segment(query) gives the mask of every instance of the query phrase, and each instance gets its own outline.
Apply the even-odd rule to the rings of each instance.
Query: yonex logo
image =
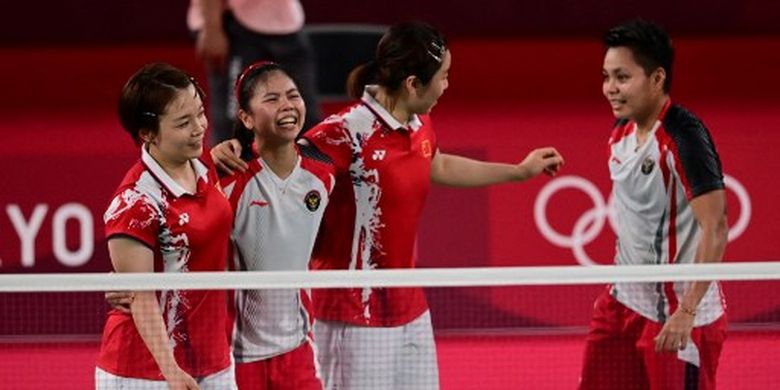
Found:
[[[373,152],[372,159],[376,161],[379,160],[383,160],[386,154],[386,150],[376,150]]]
[[[188,214],[186,213],[184,213],[179,216],[179,220],[178,222],[180,226],[182,226],[188,223],[190,219]]]

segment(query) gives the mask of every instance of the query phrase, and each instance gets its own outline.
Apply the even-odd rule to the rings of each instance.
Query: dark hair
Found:
[[[248,66],[237,79],[235,87],[235,93],[239,108],[247,112],[250,112],[250,101],[254,95],[256,87],[258,82],[266,82],[271,73],[276,71],[281,72],[288,77],[290,77],[288,73],[278,64],[270,61],[261,61]],[[252,154],[254,139],[254,131],[245,127],[242,121],[238,118],[235,119],[233,132],[235,137],[242,146],[241,158],[247,161],[253,158]]]
[[[383,36],[378,44],[374,59],[353,69],[349,75],[347,82],[347,93],[354,98],[358,98],[362,95],[364,87],[369,84],[377,84],[387,88],[390,93],[394,93],[399,90],[403,81],[409,76],[414,75],[426,86],[440,67],[447,48],[447,41],[444,35],[430,25],[420,22],[404,22],[392,26]]]
[[[152,63],[143,66],[131,76],[122,89],[118,103],[118,114],[121,124],[137,144],[141,143],[140,133],[143,128],[155,134],[159,131],[159,119],[167,107],[175,97],[178,91],[193,85],[200,96],[204,97],[203,91],[189,74],[167,63]]]
[[[658,25],[641,19],[636,19],[610,29],[603,37],[603,42],[608,48],[619,47],[626,47],[631,50],[637,63],[644,69],[647,76],[660,67],[666,71],[666,77],[663,88],[665,93],[670,93],[673,73],[674,49],[669,35]]]

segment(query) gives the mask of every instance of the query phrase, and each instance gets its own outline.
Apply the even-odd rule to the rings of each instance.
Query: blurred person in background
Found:
[[[305,21],[303,8],[298,0],[191,0],[187,18],[188,27],[194,32],[196,39],[196,52],[205,64],[208,75],[209,99],[209,114],[212,126],[211,145],[216,144],[230,137],[238,109],[233,90],[236,80],[244,68],[261,60],[273,61],[285,67],[298,83],[303,97],[308,106],[306,119],[303,128],[305,130],[317,123],[320,119],[316,88],[316,61],[308,38],[302,30]]]

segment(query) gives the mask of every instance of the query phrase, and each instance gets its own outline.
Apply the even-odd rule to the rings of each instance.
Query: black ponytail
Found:
[[[352,70],[348,76],[346,88],[348,95],[352,98],[357,99],[362,96],[365,86],[370,84],[376,81],[377,63],[373,59],[365,64],[359,65]]]
[[[363,93],[365,86],[371,84],[376,84],[385,88],[392,94],[398,92],[406,78],[414,75],[423,85],[427,85],[441,66],[447,49],[447,40],[443,34],[430,25],[420,22],[404,22],[392,26],[381,38],[376,49],[375,58],[371,61],[355,68],[350,74],[347,81],[347,92],[353,98],[359,98]]]

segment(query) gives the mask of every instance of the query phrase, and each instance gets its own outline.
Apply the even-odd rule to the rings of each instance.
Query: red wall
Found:
[[[3,187],[0,198],[0,272],[65,272],[106,271],[109,267],[102,235],[101,215],[115,187],[138,153],[115,119],[114,103],[125,78],[144,62],[162,59],[202,74],[188,44],[178,46],[63,49],[0,49],[0,135],[0,164],[3,168]],[[595,41],[544,39],[491,41],[467,40],[454,42],[450,89],[432,114],[442,150],[490,160],[519,161],[530,148],[554,144],[568,160],[562,174],[593,184],[600,202],[608,196],[609,184],[606,169],[606,139],[613,120],[600,95],[601,46]],[[676,41],[679,53],[672,97],[697,113],[711,129],[727,174],[739,181],[747,193],[752,212],[743,231],[727,246],[727,261],[780,260],[780,248],[776,243],[780,210],[773,205],[779,191],[775,173],[780,171],[780,161],[771,154],[780,142],[778,106],[780,99],[780,38],[680,39]],[[542,177],[523,184],[468,190],[435,189],[428,202],[420,235],[420,262],[422,266],[480,266],[578,264],[571,247],[556,245],[542,233],[533,211],[543,190],[557,181]],[[486,325],[523,322],[529,324],[581,324],[599,287],[564,288],[553,294],[544,288],[487,291],[429,292],[434,309],[469,303],[487,307]],[[550,198],[545,214],[552,228],[569,237],[575,224],[594,205],[584,193],[568,187]],[[747,321],[778,308],[770,284],[730,285],[732,303],[732,317]],[[13,216],[17,209],[26,226],[37,208],[42,221],[31,248],[33,266],[22,265],[23,248]],[[582,248],[595,262],[610,263],[615,238],[606,224]],[[729,191],[729,221],[734,226],[748,205]],[[463,319],[442,313],[438,318],[456,324]],[[54,243],[59,234],[65,239],[63,246]],[[80,233],[91,232],[86,241]]]
[[[404,0],[384,1],[344,0],[302,0],[309,23],[392,24],[402,20],[417,19],[432,23],[453,37],[502,37],[507,38],[553,36],[597,37],[610,26],[629,19],[641,17],[659,22],[676,35],[710,35],[779,34],[780,28],[775,18],[780,14],[780,3],[772,0],[656,0],[651,2],[638,0],[548,0],[544,1],[484,0],[478,3],[441,0]],[[184,42],[189,40],[189,33],[184,22],[188,1],[134,0],[130,1],[71,0],[66,2],[8,2],[0,15],[0,45],[50,45],[95,44]]]

